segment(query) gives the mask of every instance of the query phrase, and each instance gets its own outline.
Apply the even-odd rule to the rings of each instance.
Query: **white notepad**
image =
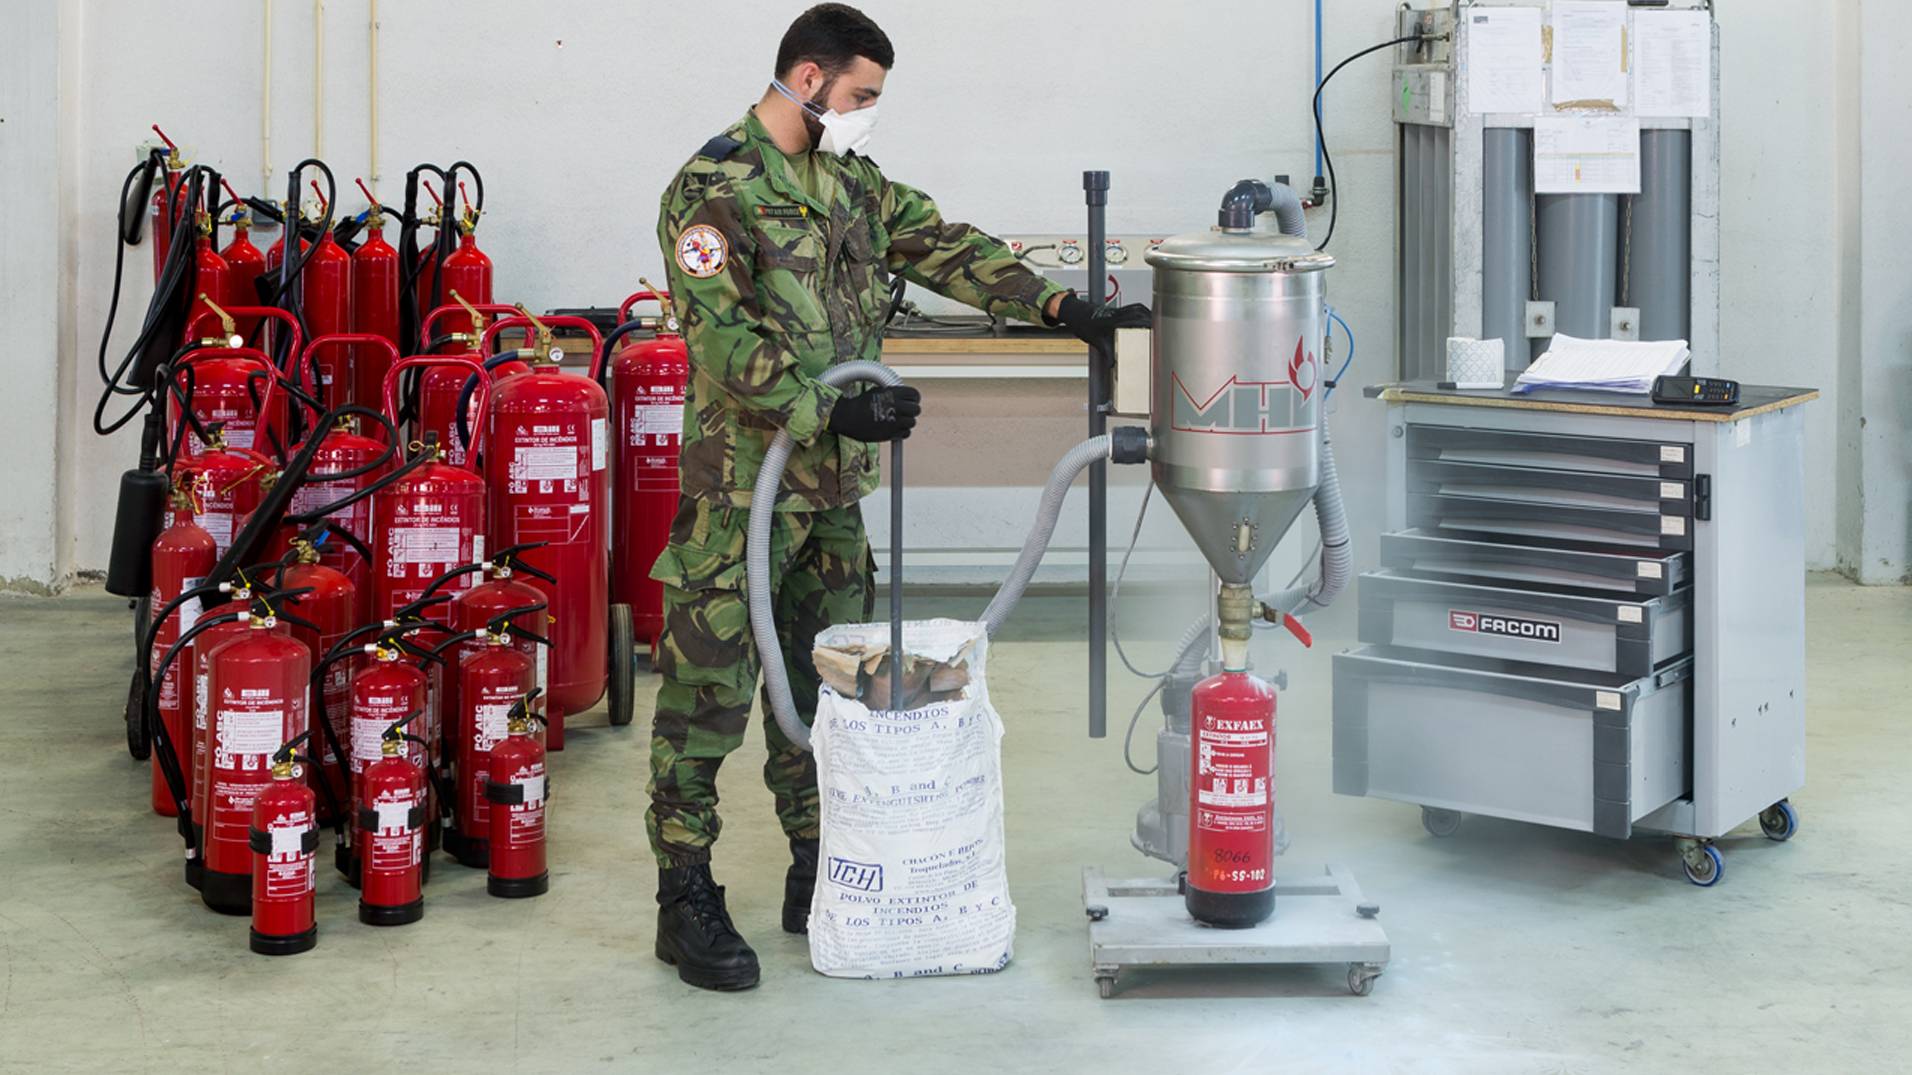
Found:
[[[1641,394],[1648,393],[1656,376],[1678,374],[1691,358],[1687,341],[1642,341],[1588,340],[1557,333],[1552,338],[1549,349],[1516,378],[1515,393],[1544,388],[1569,388]]]

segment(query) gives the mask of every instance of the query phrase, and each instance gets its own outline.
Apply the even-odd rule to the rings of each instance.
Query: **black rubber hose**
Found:
[[[609,392],[608,381],[611,369],[611,358],[615,345],[626,336],[643,328],[642,319],[633,319],[615,326],[604,338],[600,347],[597,383]]]
[[[196,637],[212,627],[239,619],[241,612],[233,611],[202,618],[184,632],[163,655],[149,681],[146,700],[147,720],[158,748],[154,754],[159,764],[163,778],[176,804],[178,828],[189,853],[197,851],[197,841],[193,831],[190,796],[177,750],[159,715],[159,690],[166,674],[180,652]]]
[[[1343,59],[1321,79],[1313,95],[1312,107],[1316,136],[1328,174],[1330,189],[1330,216],[1327,231],[1316,250],[1324,251],[1333,237],[1338,214],[1339,190],[1334,168],[1323,133],[1321,104],[1322,94],[1329,81],[1350,62],[1372,53],[1392,46],[1421,40],[1426,35],[1418,34],[1403,36],[1365,48]]]
[[[286,521],[298,525],[303,525],[336,513],[385,489],[425,465],[434,461],[430,456],[421,454],[390,473],[335,501],[304,512],[286,516]],[[328,485],[332,479],[328,475]]]
[[[258,558],[259,550],[282,519],[298,484],[304,480],[323,442],[323,437],[310,437],[287,463],[279,478],[250,517],[244,528],[235,534],[226,553],[216,564],[206,581],[213,583],[229,581],[238,566]],[[347,409],[342,407],[326,414],[318,424],[322,427],[330,427]]]
[[[467,451],[471,450],[472,440],[468,417],[469,404],[479,385],[479,376],[471,373],[461,389],[455,410],[455,428],[463,448]],[[508,353],[501,353],[485,359],[481,365],[488,373],[510,361],[524,361],[515,351]]]

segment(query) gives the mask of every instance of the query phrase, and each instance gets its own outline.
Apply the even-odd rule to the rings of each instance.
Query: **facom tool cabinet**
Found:
[[[1717,839],[1755,817],[1768,838],[1788,840],[1799,825],[1788,797],[1804,783],[1804,524],[1803,405],[1818,397],[1813,390],[1745,385],[1734,407],[1657,406],[1643,396],[1571,391],[1459,391],[1413,382],[1369,390],[1388,403],[1387,519],[1378,568],[1359,578],[1359,648],[1334,658],[1334,790],[1419,804],[1429,833],[1450,836],[1468,813],[1513,819],[1623,838],[1642,831],[1672,834],[1688,880],[1709,887],[1724,875]]]

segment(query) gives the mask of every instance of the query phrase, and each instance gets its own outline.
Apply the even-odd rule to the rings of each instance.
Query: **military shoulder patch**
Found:
[[[698,152],[697,156],[713,160],[724,160],[744,144],[740,140],[720,134],[709,139]]]
[[[701,279],[713,277],[723,270],[728,256],[727,242],[722,233],[710,225],[698,224],[684,230],[679,236],[676,245],[676,258],[680,268],[692,277]]]

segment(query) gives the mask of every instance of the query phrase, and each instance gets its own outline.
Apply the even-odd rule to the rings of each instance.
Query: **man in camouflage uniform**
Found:
[[[759,981],[756,955],[737,933],[709,870],[710,850],[720,831],[715,778],[722,758],[742,742],[760,669],[748,622],[744,553],[752,489],[769,442],[780,428],[797,442],[775,505],[770,557],[775,619],[802,719],[812,720],[819,683],[810,653],[815,634],[833,623],[866,621],[871,613],[873,564],[857,502],[878,486],[878,443],[907,436],[920,409],[919,395],[905,386],[845,393],[815,379],[831,364],[878,359],[892,273],[994,314],[1063,325],[1085,339],[1106,337],[1116,324],[1147,323],[1146,309],[1100,310],[1022,267],[1005,245],[972,227],[944,222],[926,194],[887,179],[872,161],[853,152],[866,138],[893,54],[888,39],[865,15],[841,4],[822,4],[799,17],[782,39],[774,84],[751,111],[687,162],[663,196],[658,236],[669,267],[672,302],[692,359],[680,463],[681,500],[667,546],[650,575],[666,585],[647,830],[660,866],[657,954],[691,984],[716,989],[748,988]],[[792,851],[782,918],[786,931],[804,933],[817,866],[818,798],[814,760],[782,735],[765,703],[766,777]]]

